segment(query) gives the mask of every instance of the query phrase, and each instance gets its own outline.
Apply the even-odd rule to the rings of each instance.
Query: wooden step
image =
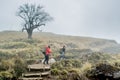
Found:
[[[46,69],[50,69],[50,65],[38,64],[34,64],[32,65],[28,65],[28,67],[26,67],[30,70],[28,71],[33,70],[37,70]]]
[[[17,80],[43,80],[43,78],[39,77],[33,78],[35,77],[31,78],[20,78]]]
[[[46,76],[50,74],[50,71],[46,71],[48,72],[35,73],[24,73],[23,76],[26,77],[35,77]]]
[[[45,76],[50,74],[50,70],[49,72],[45,72],[41,73],[41,76]]]
[[[50,71],[50,69],[46,68],[44,69],[28,69],[27,72],[34,72],[32,73],[36,72],[39,72]]]

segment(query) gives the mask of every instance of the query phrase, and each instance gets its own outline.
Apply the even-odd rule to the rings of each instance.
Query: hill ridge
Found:
[[[120,44],[119,44],[114,40],[104,39],[98,38],[78,36],[65,35],[57,34],[49,32],[34,32],[33,35],[33,39],[34,39],[44,42],[44,44],[50,44],[54,45],[55,48],[60,47],[63,45],[66,45],[68,50],[71,49],[77,48],[78,49],[89,49],[95,51],[109,53],[120,53]],[[26,32],[14,31],[3,31],[1,32],[0,33],[0,37],[1,41],[0,39],[1,42],[5,41],[9,40],[8,41],[12,40],[16,41],[15,40],[23,39],[27,39],[27,34]]]

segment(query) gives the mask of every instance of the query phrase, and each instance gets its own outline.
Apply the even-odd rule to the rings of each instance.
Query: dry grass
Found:
[[[58,77],[57,79],[68,79],[70,75],[73,75],[75,77],[70,77],[74,79],[78,78],[83,80],[87,80],[85,74],[92,69],[92,67],[96,66],[96,62],[99,63],[108,63],[118,68],[120,68],[120,54],[109,54],[101,52],[97,52],[99,51],[110,46],[118,45],[115,41],[102,39],[92,38],[86,37],[70,36],[58,35],[50,33],[40,33],[42,32],[37,33],[33,33],[33,38],[32,40],[28,40],[27,37],[27,33],[23,32],[9,31],[6,32],[0,32],[0,61],[7,60],[7,59],[11,61],[11,59],[14,58],[21,58],[24,60],[30,60],[30,62],[35,62],[32,60],[39,59],[43,59],[44,57],[41,51],[47,45],[51,45],[52,53],[53,58],[57,59],[60,54],[59,55],[59,50],[64,44],[66,47],[66,53],[65,55],[67,59],[56,63],[52,65],[52,74]],[[4,74],[10,74],[8,73],[4,72],[6,73]],[[9,63],[12,64],[11,62]],[[6,63],[5,65],[7,65]],[[64,74],[64,78],[63,76]],[[59,75],[61,76],[58,76]]]

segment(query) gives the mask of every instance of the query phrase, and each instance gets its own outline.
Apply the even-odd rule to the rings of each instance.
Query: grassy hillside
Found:
[[[93,76],[97,74],[96,66],[102,65],[103,68],[106,63],[108,67],[110,66],[113,70],[112,72],[114,72],[114,67],[115,69],[115,70],[119,70],[120,66],[120,49],[119,45],[116,41],[112,40],[101,39],[95,38],[86,37],[70,36],[61,35],[50,33],[41,32],[37,32],[33,33],[33,39],[31,40],[27,39],[27,33],[23,32],[13,31],[3,31],[5,32],[0,32],[0,80],[4,80],[4,78],[20,77],[23,72],[25,72],[26,66],[29,64],[35,63],[35,61],[39,59],[43,59],[44,57],[41,51],[47,45],[51,45],[52,52],[52,56],[58,61],[56,63],[52,65],[51,69],[52,75],[54,79],[50,79],[53,80],[67,80],[69,77],[70,79],[69,80],[87,80],[92,77],[93,78],[88,80],[96,80]],[[60,54],[59,55],[59,50],[64,44],[66,47],[66,52],[65,57],[66,55],[66,60],[59,61],[58,57]],[[111,54],[113,53],[118,53],[116,54]],[[70,77],[68,76],[73,75]]]
[[[64,45],[66,45],[68,50],[71,49],[89,49],[93,51],[97,51],[101,52],[102,50],[102,52],[111,53],[120,53],[120,46],[116,41],[112,40],[103,39],[93,38],[87,37],[71,36],[59,35],[51,33],[40,32],[36,32],[34,33],[33,34],[33,40],[37,40],[35,42],[35,44],[38,46],[43,44],[44,45],[52,44],[53,46],[52,48],[58,49]],[[0,43],[3,43],[0,46],[4,46],[6,44],[7,46],[7,42],[9,45],[11,41],[14,45],[15,42],[17,42],[16,45],[18,44],[23,45],[22,47],[26,47],[25,46],[25,44],[27,48],[27,45],[30,45],[26,43],[25,40],[27,41],[27,33],[23,32],[11,31],[3,31],[5,32],[0,32]],[[42,44],[39,43],[41,42]]]
[[[4,32],[0,32],[0,52],[1,58],[6,58],[13,57],[17,55],[21,57],[26,59],[33,58],[43,58],[43,56],[41,52],[46,45],[51,45],[52,53],[54,57],[57,57],[59,54],[59,49],[64,45],[66,46],[67,54],[66,52],[67,57],[81,57],[81,54],[86,55],[88,55],[88,53],[93,53],[97,52],[104,53],[120,53],[120,49],[119,45],[116,41],[112,40],[110,40],[94,38],[85,37],[73,36],[60,35],[51,33],[41,32],[37,32],[33,33],[33,38],[32,40],[28,40],[27,37],[27,33],[23,32],[13,31],[2,31]],[[10,57],[5,57],[5,56],[9,56]]]

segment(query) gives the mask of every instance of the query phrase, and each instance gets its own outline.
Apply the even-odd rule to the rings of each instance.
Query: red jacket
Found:
[[[46,55],[49,55],[51,53],[51,49],[47,47],[46,50]]]

